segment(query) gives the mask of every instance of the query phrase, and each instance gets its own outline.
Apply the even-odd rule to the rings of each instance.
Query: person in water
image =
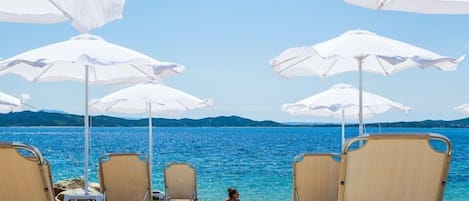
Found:
[[[224,200],[227,201],[240,201],[239,196],[239,194],[237,190],[235,189],[228,188],[227,190],[228,192],[228,196],[230,196],[226,199]]]

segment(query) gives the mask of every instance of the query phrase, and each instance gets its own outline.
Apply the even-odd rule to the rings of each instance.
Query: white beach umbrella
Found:
[[[62,22],[67,21],[71,21],[73,26],[82,33],[88,32],[94,28],[101,26],[116,19],[122,18],[125,0],[80,0],[78,1],[64,0],[0,0],[0,21],[19,23],[38,23],[45,24]]]
[[[28,99],[29,99],[29,95],[24,94],[22,98],[23,99],[17,98],[15,97],[2,92],[0,92],[0,113],[7,113],[19,111],[23,110],[26,106],[28,107],[32,107],[30,106],[25,104],[24,101]]]
[[[469,103],[465,103],[467,104],[463,104],[458,106],[454,108],[455,110],[465,114],[468,115],[469,115]]]
[[[291,104],[285,104],[281,107],[283,111],[291,115],[308,115],[341,118],[342,120],[342,145],[344,145],[345,139],[345,124],[344,126],[345,119],[357,119],[359,111],[359,105],[358,101],[359,91],[350,85],[344,84],[338,84],[325,91],[299,101]],[[413,109],[402,104],[395,102],[381,96],[364,91],[363,94],[363,116],[366,118],[385,112],[392,108],[407,112]]]
[[[14,0],[16,1],[8,0],[0,0],[0,21],[18,23],[39,23],[43,24],[63,22],[70,19],[58,8],[48,0]]]
[[[345,0],[345,2],[359,6],[372,9],[381,10],[387,10],[400,11],[420,13],[427,14],[469,14],[469,1],[465,0]]]
[[[107,112],[111,112],[131,114],[135,114],[148,113],[149,134],[148,138],[149,144],[149,156],[150,168],[153,159],[152,130],[152,120],[153,116],[172,117],[178,116],[187,111],[199,108],[207,107],[213,105],[213,101],[209,99],[203,100],[183,92],[158,83],[149,82],[144,84],[138,84],[112,93],[90,103],[90,107],[94,110],[102,113]],[[151,174],[151,167],[150,169],[150,176]],[[152,183],[150,179],[150,184]]]
[[[325,77],[345,72],[354,71],[359,71],[359,91],[362,92],[362,71],[388,75],[413,67],[427,68],[433,66],[443,71],[452,71],[456,70],[458,64],[464,57],[457,59],[450,57],[441,56],[430,51],[399,41],[383,37],[371,32],[363,30],[351,30],[337,37],[310,47],[291,48],[286,50],[278,56],[270,61],[273,68],[279,75],[284,77],[313,76]],[[359,133],[363,135],[363,121],[362,112],[359,112]],[[362,96],[360,92],[359,99],[359,105],[362,105]]]
[[[161,62],[143,54],[108,42],[97,36],[83,34],[66,41],[53,44],[26,52],[10,58],[0,61],[0,65],[4,66],[0,70],[0,75],[12,73],[19,75],[31,82],[41,82],[71,80],[85,82],[85,113],[84,118],[85,126],[85,186],[87,186],[88,154],[88,90],[88,84],[103,84],[150,81],[151,80],[159,80],[163,77],[168,75],[180,73],[184,70],[184,66],[172,63]],[[88,193],[87,188],[85,188],[85,193]]]
[[[89,78],[88,82],[94,84],[107,84],[128,82],[129,83],[139,82],[147,80],[158,80],[165,76],[182,72],[185,67],[173,63],[161,62],[139,52],[110,43],[98,36],[86,34],[82,34],[65,41],[56,43],[28,51],[13,57],[0,61],[3,68],[0,69],[0,75],[10,73],[18,74],[31,82],[71,80],[85,82],[85,73],[89,67]]]

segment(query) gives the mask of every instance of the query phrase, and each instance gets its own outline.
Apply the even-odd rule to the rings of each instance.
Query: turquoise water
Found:
[[[153,180],[154,188],[164,190],[163,171],[164,166],[170,162],[187,162],[195,166],[197,170],[199,196],[206,201],[223,200],[226,196],[226,188],[231,187],[237,188],[243,201],[286,200],[291,200],[292,188],[292,160],[295,155],[307,152],[339,152],[340,140],[340,127],[331,128],[154,128],[154,149]],[[83,176],[83,128],[31,127],[33,128],[0,128],[0,141],[18,141],[36,146],[51,163],[53,181]],[[444,201],[468,200],[469,194],[469,129],[391,128],[383,128],[381,132],[431,132],[446,135],[452,141],[454,153],[450,168]],[[99,155],[110,152],[148,152],[148,128],[91,128],[90,182],[98,182],[97,171]],[[348,128],[349,137],[357,133],[356,128]],[[378,132],[373,128],[368,128],[366,132]]]

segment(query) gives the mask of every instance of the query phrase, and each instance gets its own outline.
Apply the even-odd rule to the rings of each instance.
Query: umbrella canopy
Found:
[[[116,19],[122,18],[122,16],[125,0],[82,0],[78,1],[62,0],[17,0],[13,1],[9,0],[0,0],[0,21],[19,23],[38,23],[45,24],[62,22],[70,20],[76,29],[83,33],[88,32],[94,28],[101,26]]]
[[[345,138],[344,127],[344,119],[358,119],[359,111],[359,105],[358,101],[359,91],[350,85],[344,84],[338,84],[325,91],[299,101],[291,104],[285,104],[281,107],[283,111],[291,115],[308,115],[341,118],[342,120],[342,146]],[[407,112],[413,109],[402,104],[395,102],[381,96],[364,91],[363,94],[363,116],[366,118],[385,112],[392,108]]]
[[[347,84],[337,84],[325,91],[291,104],[284,104],[281,109],[291,115],[308,115],[339,118],[342,118],[342,111],[344,111],[344,119],[358,119],[359,107],[358,100],[359,90]],[[363,91],[363,115],[365,119],[387,111],[392,108],[407,112],[413,109],[402,104],[395,102],[381,96],[369,92]]]
[[[385,75],[389,75],[413,67],[418,67],[425,68],[433,66],[444,71],[452,71],[456,70],[458,64],[464,57],[457,59],[450,57],[442,56],[427,50],[402,42],[392,39],[386,38],[371,32],[364,30],[353,30],[344,33],[338,37],[332,39],[309,47],[300,47],[287,49],[278,56],[271,60],[271,64],[273,68],[280,76],[287,77],[312,76],[325,77],[342,73],[359,70],[358,62],[356,57],[362,57],[363,62],[362,71]]]
[[[469,103],[465,103],[467,104],[463,104],[458,106],[454,108],[455,110],[465,114],[468,115],[469,115]]]
[[[278,56],[270,61],[273,68],[279,75],[284,77],[313,76],[325,77],[345,72],[354,71],[359,71],[359,91],[362,91],[362,71],[388,75],[413,67],[417,67],[426,68],[432,66],[444,71],[454,71],[459,63],[464,57],[457,59],[450,57],[442,56],[427,50],[405,43],[395,40],[383,37],[371,32],[364,30],[351,30],[337,37],[310,47],[291,48],[286,50]],[[362,112],[359,112],[359,133],[363,134],[362,119]],[[360,92],[359,99],[359,105],[362,105],[362,96]]]
[[[210,106],[213,104],[211,100],[207,99],[203,100],[183,92],[164,85],[160,83],[152,82],[148,82],[143,84],[139,84],[114,92],[99,99],[91,101],[90,106],[94,111],[103,113],[106,112],[112,112],[130,114],[150,113],[153,115],[167,117],[173,117],[178,116],[187,111],[199,108]],[[151,111],[149,111],[148,105],[150,102],[152,106]]]
[[[9,0],[0,0],[0,21],[19,23],[45,23],[43,24],[63,22],[69,20],[69,18],[65,16],[63,12],[48,0],[17,0],[13,1]]]
[[[88,84],[102,84],[136,82],[159,80],[165,76],[180,73],[186,69],[182,66],[177,64],[158,61],[141,53],[110,43],[97,36],[83,34],[66,41],[53,44],[26,52],[0,62],[3,67],[0,70],[0,75],[12,73],[19,75],[31,82],[39,82],[71,80],[85,82],[85,113],[84,118],[85,136],[85,163],[85,168],[84,185],[87,186],[88,162]],[[89,192],[85,187],[85,195]]]
[[[177,74],[184,71],[184,66],[172,63],[161,62],[136,51],[110,43],[98,36],[86,34],[82,34],[66,41],[60,42],[31,50],[10,58],[0,61],[0,64],[5,67],[0,69],[0,75],[10,73],[17,74],[23,77],[30,82],[53,81],[71,80],[84,82],[86,81],[84,76],[87,68],[89,68],[89,78],[88,82],[93,84],[132,83],[148,80],[158,80],[165,76],[173,74]]]
[[[21,111],[26,105],[24,104],[24,100],[29,98],[29,96],[27,95],[23,95],[23,99],[20,99],[7,94],[2,92],[0,92],[0,113],[8,113],[17,111]]]
[[[469,14],[469,2],[464,0],[407,0],[345,0],[345,2],[359,6],[372,9],[383,10],[387,10],[400,11],[420,13],[427,14]]]
[[[157,83],[149,82],[150,83],[140,84],[114,92],[97,100],[93,100],[89,106],[94,110],[100,112],[113,112],[131,114],[148,113],[149,121],[149,154],[150,168],[153,156],[152,135],[152,119],[153,115],[159,116],[172,117],[182,114],[183,112],[199,108],[212,106],[214,102],[208,99],[203,100],[178,90]],[[150,184],[152,183],[150,179]]]

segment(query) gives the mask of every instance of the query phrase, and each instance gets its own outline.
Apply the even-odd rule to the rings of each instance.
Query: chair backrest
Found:
[[[295,157],[293,163],[293,201],[311,201],[315,200],[322,201],[337,201],[337,196],[339,180],[340,162],[334,159],[335,157],[340,158],[340,154],[328,154],[330,153],[319,154],[307,153]]]
[[[50,168],[46,160],[42,156],[38,149],[33,146],[19,143],[5,142],[0,142],[0,200],[29,201],[53,201],[54,197],[53,188],[51,180]]]
[[[184,163],[171,163],[165,167],[164,171],[165,183],[165,193],[166,197],[170,200],[175,199],[184,199],[197,200],[197,187],[196,174],[196,170],[188,164]]]
[[[100,157],[99,164],[99,175],[101,190],[105,197],[106,201],[150,201],[151,199],[150,179],[149,170],[149,164],[146,157],[140,154],[134,153],[115,153],[111,154],[106,154]]]
[[[451,154],[451,143],[446,137],[435,134],[404,134],[400,135],[392,134],[383,134],[379,135],[367,135],[354,138],[347,141],[342,157],[339,192],[339,201],[374,201],[378,200],[421,201],[441,201],[442,199],[447,177]],[[364,140],[365,144],[359,148],[353,149],[353,143]],[[432,145],[436,145],[446,148],[444,152],[435,150]],[[435,142],[429,143],[432,141],[440,141],[439,144]]]

